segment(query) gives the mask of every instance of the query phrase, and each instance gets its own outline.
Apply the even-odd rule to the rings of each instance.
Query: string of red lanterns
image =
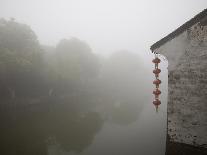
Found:
[[[161,80],[159,78],[159,74],[161,71],[162,70],[158,68],[158,65],[161,61],[158,57],[157,53],[155,53],[155,59],[152,60],[152,61],[155,65],[155,69],[153,71],[154,75],[155,73],[155,78],[156,78],[153,82],[153,83],[155,86],[155,91],[154,89],[153,93],[155,96],[155,100],[154,98],[153,104],[155,105],[156,109],[156,111],[158,111],[158,107],[161,103],[160,99],[159,101],[159,96],[161,93],[161,91],[159,89],[159,85],[161,84]]]

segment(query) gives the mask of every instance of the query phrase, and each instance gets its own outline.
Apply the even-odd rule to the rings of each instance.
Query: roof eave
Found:
[[[207,17],[207,9],[204,9],[203,11],[198,14],[193,18],[185,23],[181,26],[165,37],[153,44],[150,48],[152,52],[156,49],[158,48],[167,42],[171,40],[183,32],[191,27],[195,24],[201,21],[202,19]]]

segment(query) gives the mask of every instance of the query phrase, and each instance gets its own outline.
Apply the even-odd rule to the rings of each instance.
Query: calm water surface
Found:
[[[159,109],[159,113],[156,113],[154,107],[148,102],[145,104],[140,105],[139,103],[126,103],[119,101],[109,104],[100,104],[96,106],[93,105],[86,107],[76,105],[60,104],[56,104],[41,106],[41,108],[27,107],[24,110],[20,109],[10,110],[10,112],[2,111],[1,118],[2,122],[1,131],[1,154],[19,154],[23,155],[30,154],[39,155],[37,154],[48,155],[94,155],[99,154],[115,155],[113,154],[122,155],[130,154],[133,155],[141,154],[152,155],[156,152],[164,155],[165,147],[166,117],[164,110],[164,105]]]
[[[68,96],[58,97],[53,96],[48,99],[42,99],[41,104],[29,104],[23,105],[28,101],[26,99],[18,101],[23,104],[20,106],[12,105],[1,108],[0,117],[1,124],[0,131],[0,154],[3,155],[139,155],[164,155],[165,151],[166,127],[166,81],[163,81],[162,92],[162,105],[161,105],[158,113],[157,114],[154,107],[151,103],[153,99],[151,93],[153,87],[150,83],[141,96],[139,92],[134,92],[134,94],[139,93],[137,96],[133,97],[125,96],[113,98],[98,97],[96,94],[84,95],[78,94],[81,96],[66,97]]]

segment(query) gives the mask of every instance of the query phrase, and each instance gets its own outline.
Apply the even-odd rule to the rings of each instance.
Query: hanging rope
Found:
[[[161,93],[161,91],[159,89],[159,85],[161,84],[161,80],[159,78],[159,73],[162,71],[158,68],[158,64],[162,61],[158,58],[158,54],[156,52],[155,55],[155,59],[152,60],[152,61],[155,65],[155,69],[153,71],[154,75],[155,73],[155,78],[156,78],[153,82],[154,85],[155,83],[155,91],[154,89],[153,93],[155,96],[155,100],[154,98],[153,104],[154,104],[156,108],[156,112],[158,112],[158,107],[161,103],[160,99],[159,101],[159,96]]]

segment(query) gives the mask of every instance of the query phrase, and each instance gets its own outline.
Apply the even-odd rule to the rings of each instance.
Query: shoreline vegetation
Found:
[[[107,60],[95,54],[87,43],[76,38],[62,39],[55,47],[48,47],[40,44],[35,34],[29,26],[17,22],[13,19],[8,20],[0,19],[0,119],[1,122],[0,133],[1,140],[0,145],[0,154],[5,155],[15,154],[18,155],[44,155],[48,154],[48,146],[52,145],[56,145],[66,152],[72,151],[77,152],[81,152],[91,144],[95,135],[99,132],[105,119],[109,119],[114,123],[122,125],[127,125],[135,122],[145,102],[149,95],[149,88],[141,86],[140,80],[145,84],[148,79],[144,76],[147,71],[138,55],[124,50],[119,51],[113,54]],[[141,70],[143,75],[139,75]]]

